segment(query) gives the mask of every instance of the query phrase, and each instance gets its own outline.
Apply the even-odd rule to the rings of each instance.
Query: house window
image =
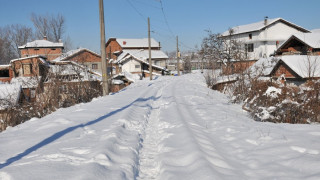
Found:
[[[246,53],[247,52],[253,52],[254,50],[254,44],[245,44]]]
[[[55,48],[51,48],[51,50],[57,50]]]
[[[138,69],[140,68],[140,65],[135,65],[135,68]]]
[[[31,73],[31,66],[32,68],[31,64],[23,64],[23,74],[26,75],[30,75]]]
[[[33,50],[37,51],[40,49],[37,48]]]
[[[92,69],[98,69],[98,64],[92,64]]]
[[[249,39],[252,39],[252,34],[249,34]]]

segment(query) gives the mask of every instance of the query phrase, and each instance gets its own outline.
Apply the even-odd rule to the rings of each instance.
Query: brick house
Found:
[[[69,51],[65,53],[53,60],[54,62],[71,61],[75,62],[86,67],[90,70],[97,72],[101,74],[101,56],[98,54],[88,49],[84,48],[80,48],[78,49]],[[108,69],[108,73],[111,74],[111,66],[112,65],[108,64],[109,65]],[[113,68],[115,69],[113,73],[116,73],[116,67]]]
[[[319,79],[320,77],[320,56],[297,55],[296,55],[289,55],[285,56],[281,56],[277,57],[278,61],[270,73],[271,77],[276,78],[282,77],[286,79],[286,81],[291,82],[292,82],[298,85],[312,79]]]
[[[64,48],[64,46],[62,42],[52,42],[47,40],[47,36],[46,38],[45,36],[43,40],[34,40],[36,41],[29,42],[26,44],[18,47],[20,50],[21,56],[22,58],[30,56],[39,55],[46,57],[49,61],[61,56]]]
[[[0,65],[0,82],[5,82],[9,83],[11,80],[13,76],[13,72],[11,67],[9,63],[8,65]]]

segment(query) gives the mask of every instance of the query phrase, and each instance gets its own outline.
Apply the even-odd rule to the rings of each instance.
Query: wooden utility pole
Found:
[[[99,7],[100,25],[100,36],[101,44],[100,42],[101,48],[101,62],[102,78],[103,94],[104,96],[109,94],[108,79],[107,69],[106,54],[106,49],[105,44],[106,46],[105,33],[105,28],[104,15],[104,11],[103,0],[99,0]]]
[[[178,76],[180,76],[180,61],[179,58],[180,60],[180,55],[178,43],[178,36],[176,37],[177,45],[177,66]]]
[[[150,80],[152,80],[152,68],[151,53],[151,42],[150,27],[150,19],[148,16],[148,39],[149,53],[149,66]]]

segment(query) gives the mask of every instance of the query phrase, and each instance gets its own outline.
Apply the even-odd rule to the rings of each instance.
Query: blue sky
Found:
[[[310,30],[320,28],[320,22],[318,18],[320,17],[320,0],[224,0],[162,0],[163,10],[162,12],[160,0],[104,0],[105,10],[106,35],[108,40],[109,37],[128,38],[140,38],[147,37],[147,17],[150,17],[151,23],[152,37],[161,42],[164,51],[175,51],[175,36],[178,35],[181,42],[180,47],[181,51],[192,50],[197,44],[199,48],[201,41],[206,34],[205,30],[209,29],[215,32],[222,32],[233,26],[247,24],[263,20],[264,16],[268,16],[271,18],[281,17],[305,28]],[[93,50],[99,52],[99,27],[98,0],[0,0],[0,26],[12,24],[23,24],[31,27],[30,15],[33,12],[37,14],[55,14],[60,13],[65,16],[66,20],[67,30],[66,34],[69,35],[73,42],[74,48],[81,47],[85,47]]]

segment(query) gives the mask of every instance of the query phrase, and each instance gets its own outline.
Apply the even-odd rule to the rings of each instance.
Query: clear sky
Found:
[[[183,51],[189,50],[197,45],[200,47],[201,40],[206,34],[205,30],[209,29],[215,32],[224,32],[230,27],[252,23],[263,20],[265,16],[272,18],[281,17],[291,22],[310,30],[320,28],[320,0],[161,0],[104,0],[105,10],[106,35],[108,40],[109,37],[126,38],[142,38],[147,37],[147,17],[150,17],[152,34],[150,35],[161,43],[164,51],[175,51],[176,46],[175,37],[177,34],[181,43],[179,48]],[[0,0],[0,26],[12,24],[23,24],[31,27],[32,25],[30,18],[32,12],[39,14],[55,14],[59,13],[65,16],[66,20],[67,30],[66,34],[69,35],[73,42],[74,48],[83,47],[99,52],[100,47],[99,34],[99,25],[98,0]]]

